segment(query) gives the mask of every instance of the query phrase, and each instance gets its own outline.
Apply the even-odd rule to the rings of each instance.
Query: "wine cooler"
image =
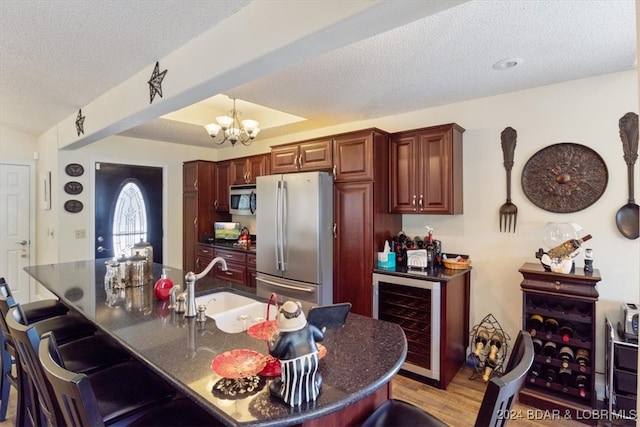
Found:
[[[401,273],[389,274],[379,273],[377,269],[373,276],[373,317],[401,325],[407,340],[407,356],[401,372],[427,383],[445,389],[464,362],[468,336],[469,272],[465,271],[448,276],[443,275],[431,276],[426,273]]]
[[[600,278],[598,269],[585,274],[582,268],[576,268],[574,274],[565,274],[548,272],[539,264],[527,263],[519,270],[524,278],[521,284],[523,295],[523,329],[529,331],[534,342],[535,358],[519,397],[521,403],[545,410],[559,410],[564,414],[571,414],[571,418],[591,424],[594,420],[584,416],[585,412],[596,408],[595,377],[595,363],[596,345],[595,336],[597,291],[595,287]]]

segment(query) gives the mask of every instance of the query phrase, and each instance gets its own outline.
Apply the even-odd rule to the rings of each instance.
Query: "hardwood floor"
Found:
[[[449,385],[446,391],[422,383],[398,374],[392,379],[392,397],[401,400],[409,402],[425,410],[453,427],[473,426],[485,391],[486,385],[479,376],[471,380],[473,369],[464,366],[457,374]],[[527,414],[535,414],[536,409],[516,402],[513,408],[518,414],[522,413],[525,419],[513,420],[507,424],[511,426],[536,427],[540,426],[559,427],[578,427],[587,425],[576,421],[557,419],[553,420],[527,419]],[[634,422],[626,422],[608,423],[599,423],[603,426],[622,425],[635,425]],[[541,418],[539,413],[537,418]]]

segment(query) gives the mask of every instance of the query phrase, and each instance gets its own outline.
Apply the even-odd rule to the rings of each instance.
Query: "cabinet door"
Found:
[[[190,192],[197,191],[198,169],[198,162],[185,162],[183,165],[183,192]]]
[[[247,160],[246,156],[242,158],[233,159],[229,162],[231,163],[230,170],[230,185],[237,185],[246,184],[248,176]]]
[[[257,277],[256,268],[256,254],[247,254],[247,286],[254,288],[256,288],[256,275]]]
[[[373,136],[372,132],[365,132],[361,133],[340,136],[333,139],[334,175],[335,182],[373,180]]]
[[[264,176],[270,174],[270,155],[260,155],[256,156],[252,156],[247,158],[247,183],[251,183],[255,184],[257,176]]]
[[[197,213],[197,193],[193,192],[185,192],[183,195],[183,264],[182,269],[187,272],[190,271],[194,271],[196,258],[196,244],[198,240],[197,225],[198,218]]]
[[[417,213],[418,208],[417,167],[417,149],[419,137],[417,133],[407,133],[405,134],[396,134],[391,137],[390,152],[390,204],[389,208],[391,213]]]
[[[452,213],[452,175],[451,154],[452,148],[451,133],[440,131],[420,133],[418,156],[418,174],[417,178],[419,191],[418,198],[418,212],[427,214],[444,213]]]
[[[197,274],[204,270],[213,259],[214,257],[214,250],[211,246],[199,244],[196,247],[196,257],[195,270],[190,270]],[[207,273],[207,277],[215,277],[215,271],[212,270]]]
[[[314,170],[329,169],[333,167],[332,144],[333,140],[330,138],[299,143],[299,148],[298,167],[300,171],[309,171]]]
[[[231,167],[231,161],[224,161],[215,163],[215,197],[214,206],[216,211],[229,212],[229,191]]]
[[[273,174],[295,172],[298,170],[298,156],[299,154],[298,145],[286,145],[284,146],[277,146],[272,148],[270,153],[271,173]]]
[[[334,184],[334,214],[335,228],[334,251],[334,302],[352,302],[352,312],[367,316],[372,316],[372,277],[371,272],[374,267],[374,260],[372,252],[373,242],[373,210],[372,210],[374,182],[360,182],[338,183]]]

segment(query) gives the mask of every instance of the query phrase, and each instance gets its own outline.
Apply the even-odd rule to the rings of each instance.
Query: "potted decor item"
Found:
[[[316,341],[323,341],[323,334],[316,326],[308,324],[299,302],[287,301],[279,309],[277,319],[278,334],[269,341],[269,353],[280,360],[281,368],[281,376],[270,384],[270,394],[280,398],[293,407],[306,402],[315,401],[321,392],[322,377],[318,370],[319,358],[320,360]]]

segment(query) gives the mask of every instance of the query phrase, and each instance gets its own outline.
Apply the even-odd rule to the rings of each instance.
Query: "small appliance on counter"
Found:
[[[241,224],[238,222],[214,222],[214,237],[216,242],[219,241],[233,242],[237,241],[240,235],[241,229]]]
[[[631,303],[621,303],[621,321],[619,325],[620,329],[619,333],[626,338],[632,340],[638,340],[638,324],[639,310],[638,305]]]

